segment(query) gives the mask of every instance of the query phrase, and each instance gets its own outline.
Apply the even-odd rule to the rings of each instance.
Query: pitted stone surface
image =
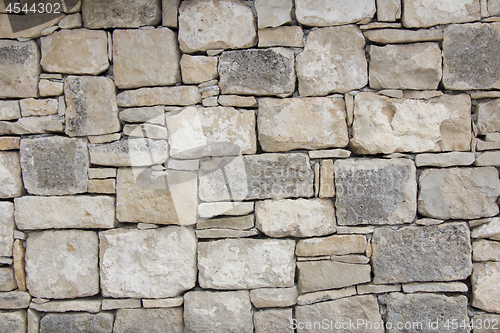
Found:
[[[323,0],[319,1],[315,0],[296,0],[296,13],[297,21],[302,24],[308,26],[335,26],[358,22],[364,19],[372,18],[376,11],[376,7],[375,0],[359,0],[354,2],[347,0]]]
[[[92,29],[121,28],[136,28],[147,25],[152,26],[158,25],[161,21],[161,0],[85,0],[82,5],[82,16],[84,27]]]
[[[24,191],[23,184],[21,176],[21,171],[20,156],[19,152],[13,151],[3,152],[3,150],[0,154],[0,198],[7,198],[18,197],[22,195]]]
[[[13,252],[13,246],[14,240],[13,236],[14,226],[14,205],[10,202],[1,201],[0,204],[0,256],[7,257],[11,257]]]
[[[424,27],[428,27],[440,24],[457,23],[476,21],[481,19],[481,15],[480,2],[475,0],[443,0],[432,2],[424,0],[414,0],[410,1],[403,1],[403,10],[402,21],[404,26],[409,28]]]
[[[164,308],[142,309],[119,309],[116,314],[113,330],[114,333],[126,333],[130,332],[145,333],[163,332],[176,333],[183,333],[183,311],[181,307],[175,308]]]
[[[472,306],[490,312],[500,312],[500,293],[497,287],[500,282],[500,262],[486,262],[484,263],[474,263],[473,272],[471,279],[472,289]]]
[[[291,323],[293,319],[292,309],[290,308],[288,309],[270,309],[260,310],[255,312],[253,317],[253,321],[255,329],[255,333],[290,333],[294,332]]]
[[[40,320],[40,333],[54,333],[77,332],[111,333],[113,329],[113,325],[114,315],[110,312],[103,312],[96,314],[91,314],[83,312],[75,312],[73,313],[49,313]]]
[[[90,160],[92,164],[107,166],[132,166],[137,167],[163,163],[167,161],[168,157],[168,145],[166,140],[153,140],[149,139],[136,139],[122,140],[101,144],[89,144]]]
[[[0,321],[2,324],[2,328],[1,326],[2,333],[22,333],[26,332],[27,328],[27,318],[25,310],[20,310],[16,311],[0,311]]]

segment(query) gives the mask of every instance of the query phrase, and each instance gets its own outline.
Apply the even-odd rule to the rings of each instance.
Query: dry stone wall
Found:
[[[0,332],[321,332],[500,332],[500,177],[500,0],[170,0],[6,0],[0,3]],[[46,8],[60,4],[61,13],[12,13],[17,9]]]

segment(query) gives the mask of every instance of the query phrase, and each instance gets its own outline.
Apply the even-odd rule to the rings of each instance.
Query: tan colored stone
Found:
[[[304,36],[302,28],[299,26],[284,26],[280,27],[261,29],[258,30],[258,36],[259,40],[258,47],[272,47],[276,46],[293,47],[304,47],[303,36]]]
[[[473,261],[500,261],[500,243],[493,241],[481,239],[472,243],[473,251]]]
[[[0,198],[10,198],[17,197],[21,196],[24,192],[23,182],[21,178],[21,173],[20,156],[19,152],[15,151],[2,151],[0,154]]]
[[[348,150],[342,149],[331,149],[333,150],[329,150],[309,151],[308,153],[310,158],[313,159],[334,158],[348,158],[351,154],[352,153]]]
[[[367,241],[365,236],[357,235],[332,235],[332,236],[321,238],[315,238],[299,240],[296,247],[296,256],[312,256],[335,255],[343,255],[357,253],[364,253],[365,251]]]
[[[365,30],[378,29],[399,29],[403,28],[401,23],[383,22],[370,22],[365,24],[359,25],[360,30],[365,31]],[[358,23],[359,24],[362,22]]]
[[[17,287],[20,291],[27,291],[26,284],[25,260],[25,250],[22,240],[16,239],[13,245],[13,262],[14,274]]]
[[[307,26],[333,26],[359,22],[365,19],[370,19],[374,16],[376,9],[375,0],[361,0],[354,2],[347,0],[336,1],[328,0],[315,1],[313,0],[296,0],[295,7],[296,5],[295,12],[298,22]]]
[[[500,132],[500,117],[497,110],[500,108],[500,97],[499,99],[495,99],[482,103],[478,103],[477,108],[478,119],[477,120],[477,125],[479,133],[483,135],[494,132]]]
[[[41,97],[55,96],[59,96],[63,94],[63,83],[61,82],[54,81],[43,79],[42,78],[39,82],[39,93]]]
[[[110,310],[126,308],[140,308],[142,303],[140,299],[129,298],[121,299],[106,298],[102,300],[101,310],[102,308],[103,312],[105,310]]]
[[[439,29],[426,29],[414,30],[392,29],[375,29],[371,30],[363,31],[363,35],[369,40],[376,43],[385,44],[413,43],[420,42],[438,42],[443,40],[444,36],[443,30]]]
[[[478,226],[472,229],[471,238],[487,238],[495,240],[500,240],[500,218],[492,218],[492,219],[481,221],[482,223]],[[473,227],[473,225],[470,226]]]
[[[168,145],[166,140],[153,140],[149,139],[132,139],[115,141],[110,143],[98,144],[89,144],[90,160],[92,164],[107,166],[132,166],[136,167],[145,166],[156,164],[161,164],[168,160]]]
[[[19,101],[21,110],[22,117],[35,116],[42,116],[56,114],[58,113],[58,99],[36,99],[30,98],[28,99],[23,99]]]
[[[239,238],[250,237],[259,235],[259,231],[254,228],[246,230],[224,229],[210,229],[196,230],[196,236],[200,239],[205,239],[226,238]]]
[[[322,198],[335,197],[334,176],[333,160],[322,160],[320,167],[320,180],[319,197]]]
[[[216,57],[198,56],[192,56],[185,53],[180,61],[180,65],[182,74],[182,80],[184,84],[195,84],[215,79],[218,77],[217,67],[218,61]]]
[[[500,312],[500,292],[497,286],[500,284],[500,262],[486,262],[484,263],[474,263],[471,279],[472,289],[472,306],[490,312]]]
[[[142,304],[144,308],[169,308],[178,307],[182,306],[183,302],[183,297],[172,297],[174,298],[154,299],[142,299]]]
[[[415,221],[415,224],[420,225],[426,226],[442,224],[444,221],[445,220],[437,219],[427,218],[423,218]]]
[[[250,291],[250,298],[253,305],[257,308],[280,307],[287,307],[295,305],[297,303],[298,291],[296,287],[290,288],[269,288],[255,289]]]
[[[257,13],[258,23],[258,28],[261,29],[268,27],[275,27],[290,23],[292,22],[292,15],[291,15],[293,4],[292,0],[255,0],[255,8]]]
[[[334,255],[330,256],[330,260],[335,261],[346,263],[361,264],[366,264],[370,262],[369,258],[363,255],[354,255],[350,254],[352,255],[338,255],[340,256]],[[311,257],[314,258],[319,258],[317,257]],[[308,258],[312,258],[310,257],[305,257]]]
[[[162,25],[165,26],[172,28],[177,28],[178,26],[178,10],[181,0],[162,0]]]
[[[253,317],[254,331],[256,333],[293,333],[294,331],[290,323],[293,321],[292,308],[288,309],[273,309],[259,310],[255,312]]]
[[[31,297],[28,292],[21,291],[17,291],[4,292],[0,292],[0,309],[24,309],[28,307],[30,302]]]
[[[480,10],[480,2],[475,0],[444,0],[437,2],[430,2],[423,0],[416,0],[412,1],[403,1],[403,10],[402,21],[404,26],[409,28],[428,27],[440,24],[457,23],[476,21],[481,19]]]
[[[214,202],[210,203],[201,203],[198,207],[198,213],[200,217],[205,218],[210,218],[216,216],[222,215],[233,216],[246,215],[252,213],[254,210],[254,202]]]
[[[62,29],[71,29],[80,28],[83,26],[82,17],[80,13],[75,13],[77,14],[68,15],[64,16],[58,24],[58,26]]]
[[[201,102],[201,95],[198,91],[198,88],[194,86],[177,86],[173,87],[162,87],[144,88],[126,91],[119,93],[116,97],[118,106],[123,107],[136,107],[162,105],[179,105],[181,106],[195,104]]]
[[[115,192],[115,180],[113,179],[102,179],[94,180],[96,179],[92,180],[89,180],[88,189],[89,193],[108,194],[114,194]]]
[[[376,0],[377,10],[377,19],[381,21],[386,21],[393,22],[401,18],[401,0]]]
[[[220,95],[218,98],[218,103],[223,106],[227,106],[242,107],[250,108],[257,107],[257,102],[254,96],[249,96],[227,95]]]
[[[79,312],[83,312],[96,313],[101,311],[101,299],[75,299],[73,300],[53,300],[46,302],[42,304],[38,304],[33,302],[30,304],[30,308],[37,311],[44,312],[54,312],[58,313],[78,311]]]
[[[120,111],[119,116],[120,120],[125,122],[132,123],[153,123],[161,125],[165,125],[165,120],[164,116],[165,110],[164,106],[160,105],[160,106],[147,107],[135,108],[130,108]]]
[[[199,169],[199,165],[200,163],[199,159],[183,160],[169,159],[168,164],[168,169],[180,170],[191,171],[196,171]]]
[[[359,295],[368,294],[375,294],[393,292],[399,292],[401,289],[401,285],[378,285],[370,283],[369,284],[359,285],[356,286],[357,292]]]
[[[385,89],[383,90],[379,90],[378,93],[385,96],[395,98],[403,98],[404,95],[403,90],[395,89]]]
[[[4,267],[0,267],[0,291],[4,292],[9,291],[11,291],[17,288],[17,284],[14,276],[14,272],[12,268]]]
[[[488,0],[487,5],[487,10],[490,16],[500,16],[500,1],[496,0]]]
[[[415,99],[423,99],[425,100],[433,98],[442,96],[444,94],[440,91],[423,91],[405,90],[404,93],[404,98]]]
[[[124,126],[122,131],[125,136],[136,138],[146,138],[167,140],[168,136],[166,127],[163,125],[160,126],[146,123],[138,125],[134,124],[127,124]]]
[[[255,218],[253,214],[250,214],[245,216],[231,217],[224,217],[220,218],[210,219],[199,221],[196,225],[197,230],[204,229],[223,229],[242,230],[246,230],[254,227],[254,222]]]
[[[462,282],[431,282],[429,283],[417,283],[403,284],[402,287],[404,292],[407,293],[432,292],[459,292],[463,293],[468,291],[468,288],[466,284]]]
[[[337,229],[337,234],[369,234],[374,232],[374,228],[370,226],[362,227],[354,227],[338,226]]]
[[[500,142],[500,133],[486,133],[485,138],[486,141],[491,142]]]
[[[118,169],[112,168],[90,168],[88,169],[89,179],[101,179],[112,178],[116,178],[117,170]]]
[[[183,333],[183,309],[179,307],[178,308],[138,309],[119,309],[116,313],[113,329],[113,332],[119,333],[136,332],[162,332]]]
[[[417,167],[426,166],[446,167],[455,166],[465,166],[473,164],[476,158],[474,153],[468,152],[449,152],[451,153],[433,154],[419,154],[415,156],[415,163]]]
[[[0,14],[0,38],[16,39],[17,38],[37,38],[42,36],[42,31],[50,27],[57,25],[58,23],[64,16],[63,14],[51,13],[41,13],[37,14],[30,14],[29,20],[26,20],[25,16],[21,15],[5,14]],[[27,98],[31,96],[23,96]]]
[[[17,122],[0,122],[0,131],[1,135],[14,135],[35,134],[64,133],[64,118],[56,115],[51,115],[49,116],[37,116],[20,118]]]
[[[343,298],[351,296],[356,295],[356,287],[352,286],[354,287],[350,287],[339,289],[330,290],[314,292],[303,294],[298,296],[297,303],[299,305],[307,305],[327,301]]]
[[[21,117],[20,105],[18,100],[0,100],[0,120],[16,120]]]
[[[500,315],[496,314],[481,313],[481,314],[476,313],[471,319],[471,324],[474,323],[474,328],[473,333],[495,333],[498,329],[498,323],[500,323]]]
[[[488,151],[480,154],[476,157],[476,160],[474,164],[476,166],[500,166],[500,151]]]
[[[500,142],[488,142],[480,140],[477,140],[476,145],[476,147],[477,151],[494,150],[500,149]]]
[[[82,5],[82,16],[85,27],[92,29],[115,28],[137,28],[143,26],[157,26],[161,21],[161,5],[160,1],[135,0],[85,0]]]

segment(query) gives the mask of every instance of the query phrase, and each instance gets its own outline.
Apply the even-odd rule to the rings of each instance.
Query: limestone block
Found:
[[[126,309],[129,309],[140,308],[142,303],[140,299],[128,298],[122,299],[118,299],[108,298],[102,300],[102,310]]]
[[[142,123],[144,124],[133,125],[129,124],[125,125],[122,130],[123,134],[129,137],[140,138],[145,138],[160,139],[167,140],[168,136],[166,127],[163,125],[159,126],[155,124]]]
[[[487,10],[490,16],[499,16],[500,14],[500,1],[496,0],[488,0],[487,3]]]
[[[152,107],[130,108],[120,111],[119,116],[120,120],[129,123],[153,123],[161,125],[165,125],[164,114],[164,106],[154,106]]]
[[[74,313],[50,313],[43,317],[40,322],[40,333],[54,333],[77,332],[81,332],[88,331],[98,333],[111,333],[113,328],[114,315],[110,312],[101,312],[97,314],[91,314],[83,312],[78,312]]]
[[[209,218],[214,216],[223,215],[234,216],[251,214],[254,210],[254,202],[213,202],[211,203],[201,203],[198,207],[198,213],[200,217],[205,218]]]
[[[22,135],[27,134],[64,133],[64,118],[56,115],[51,115],[49,116],[41,116],[25,117],[21,118],[16,122],[0,122],[0,131],[1,135]]]
[[[467,292],[468,288],[466,284],[462,282],[429,282],[427,283],[415,283],[405,284],[401,287],[405,293],[433,292],[445,292],[449,293],[456,292]]]
[[[119,107],[136,107],[162,105],[178,105],[182,106],[187,105],[196,104],[201,102],[201,95],[196,86],[177,86],[173,87],[164,87],[142,88],[134,90],[123,91],[116,96],[116,100]]]
[[[272,309],[260,310],[255,312],[253,317],[253,321],[255,329],[255,333],[290,333],[294,332],[291,323],[293,321],[292,308],[288,309]]]
[[[56,114],[58,113],[58,99],[37,99],[29,98],[27,99],[23,99],[19,101],[21,110],[22,117],[37,116],[42,116]]]
[[[195,56],[184,54],[180,62],[181,69],[182,75],[182,80],[184,84],[197,84],[202,82],[209,81],[218,77],[217,66],[218,62],[217,57]]]
[[[97,313],[101,311],[101,300],[99,299],[79,298],[81,299],[65,300],[53,300],[39,304],[34,302],[30,303],[30,309],[42,312],[74,312],[72,311],[84,312]]]
[[[30,294],[27,292],[16,290],[17,291],[4,292],[0,292],[0,309],[19,309],[28,308],[31,298]]]
[[[332,235],[332,236],[320,238],[313,238],[301,240],[298,241],[296,249],[296,255],[309,257],[329,255],[334,255],[336,256],[352,254],[363,254],[365,251],[367,243],[366,237],[361,235]]]
[[[440,24],[459,23],[481,20],[480,2],[475,0],[443,0],[436,2],[431,2],[424,0],[414,0],[412,1],[403,1],[403,7],[402,22],[404,26],[409,28],[428,27]]]
[[[23,245],[24,242],[20,239],[15,239],[12,250],[13,256],[13,261],[14,275],[18,289],[21,291],[27,291],[26,284],[26,280],[25,259],[25,255],[26,251]],[[26,234],[25,237],[26,239]]]
[[[197,230],[206,229],[220,229],[243,230],[247,230],[254,227],[255,218],[254,214],[251,214],[243,216],[227,217],[216,218],[199,221],[196,225]]]
[[[217,228],[219,229],[212,229],[196,230],[196,236],[200,239],[226,238],[237,238],[250,237],[259,235],[259,231],[257,229],[253,228],[247,230],[243,230],[225,229]]]
[[[250,298],[253,305],[257,308],[282,307],[287,307],[295,305],[297,303],[298,291],[296,287],[290,288],[269,288],[255,289],[250,292]]]
[[[327,150],[309,151],[308,153],[310,158],[313,159],[335,158],[346,158],[350,157],[351,153],[351,151],[343,149],[330,149],[332,150]]]
[[[472,289],[472,306],[476,307],[489,312],[500,312],[500,292],[497,287],[500,282],[500,263],[496,262],[485,262],[483,263],[474,263],[473,272],[471,279]]]
[[[7,198],[18,197],[22,195],[24,191],[23,184],[21,177],[21,171],[20,156],[19,152],[15,151],[11,151],[5,152],[1,151],[0,154],[0,198]]]
[[[415,156],[415,163],[417,167],[426,166],[444,167],[457,166],[467,166],[473,164],[476,158],[474,153],[470,152],[448,152],[450,153],[434,154],[419,154]]]
[[[178,10],[181,0],[162,0],[162,25],[165,26],[173,28],[177,28],[178,26]]]
[[[227,95],[220,95],[218,98],[218,103],[223,106],[228,106],[241,107],[250,108],[257,107],[257,102],[254,96],[249,96]]]
[[[15,100],[0,100],[0,120],[16,120],[21,117],[20,106],[19,101]]]
[[[300,23],[307,26],[333,26],[342,25],[359,22],[365,19],[371,19],[374,15],[376,11],[376,7],[375,0],[359,0],[354,2],[347,0],[323,0],[319,1],[311,0],[296,0],[295,6],[296,6],[295,12],[297,20]]]
[[[296,47],[303,47],[304,45],[303,38],[304,34],[302,28],[299,26],[280,26],[282,27],[259,29],[258,34],[259,42],[257,47],[271,47],[275,46]]]
[[[169,308],[178,307],[183,305],[183,296],[179,296],[179,297],[168,298],[162,299],[142,299],[142,303],[144,308]]]
[[[77,14],[68,15],[64,16],[58,24],[58,26],[62,29],[71,29],[80,28],[83,26],[82,17],[80,13],[75,13]]]
[[[472,229],[471,236],[473,238],[487,238],[495,240],[500,240],[500,218],[495,217],[484,223]]]
[[[107,166],[132,166],[137,167],[155,164],[161,164],[167,161],[168,157],[168,145],[166,140],[154,140],[147,138],[140,138],[138,139],[132,139],[115,141],[110,143],[98,144],[89,144],[90,160],[92,164]]]
[[[401,285],[378,285],[370,283],[368,284],[360,285],[356,286],[357,293],[360,295],[365,294],[376,294],[381,293],[396,292],[401,290]]]
[[[443,40],[444,34],[443,30],[439,29],[422,29],[416,30],[394,29],[375,29],[371,30],[363,31],[363,35],[369,40],[373,42],[384,44],[394,44],[407,43],[441,41]]]
[[[20,144],[20,137],[0,137],[0,151],[11,150],[19,150]]]
[[[161,0],[85,0],[82,5],[82,18],[85,27],[91,29],[122,28],[136,28],[147,25],[152,26],[158,25],[161,21]]]
[[[182,308],[178,307],[176,308],[150,309],[119,309],[116,314],[113,331],[117,333],[135,332],[140,333],[161,332],[183,333],[183,313]]]
[[[12,268],[6,267],[0,267],[0,291],[4,292],[9,291],[11,291],[17,288],[16,280],[15,280],[14,276],[14,272]]]
[[[293,4],[292,0],[255,0],[255,8],[257,13],[258,21],[258,28],[261,29],[268,27],[276,27],[282,25],[287,24],[292,22],[292,17],[291,15]]]
[[[500,261],[500,243],[495,241],[485,240],[481,239],[472,243],[473,251],[473,261]]]
[[[479,134],[485,135],[486,134],[496,132],[500,132],[500,116],[497,110],[500,108],[500,99],[494,99],[489,101],[477,104],[477,116],[478,114],[477,123],[477,127]]]
[[[313,292],[300,295],[297,300],[297,305],[307,305],[327,301],[343,298],[351,296],[356,295],[356,287],[352,286],[354,287],[350,287],[339,289],[334,289],[330,290]]]
[[[26,332],[27,328],[27,318],[25,310],[19,310],[17,311],[0,311],[0,321],[2,324],[2,331],[6,333],[22,333]]]
[[[59,0],[55,2],[57,2],[61,4],[60,10],[59,11],[63,13],[74,13],[80,11],[81,7],[81,0]],[[46,3],[44,4],[51,3],[55,3],[50,0],[22,0],[18,1],[24,6],[25,3],[29,9],[33,3]]]
[[[479,166],[499,166],[500,164],[500,151],[488,151],[482,153],[478,156],[477,157],[475,162],[474,165]]]
[[[382,21],[393,22],[401,18],[401,0],[376,0],[377,10],[377,20]]]

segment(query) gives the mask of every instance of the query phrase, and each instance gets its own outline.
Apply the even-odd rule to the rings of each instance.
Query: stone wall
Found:
[[[184,0],[64,0],[62,14],[7,15],[8,7],[18,3],[29,6],[40,1],[0,1],[0,157],[0,332],[323,332],[468,332],[470,320],[476,333],[500,331],[500,221],[498,201],[500,184],[500,0]]]

